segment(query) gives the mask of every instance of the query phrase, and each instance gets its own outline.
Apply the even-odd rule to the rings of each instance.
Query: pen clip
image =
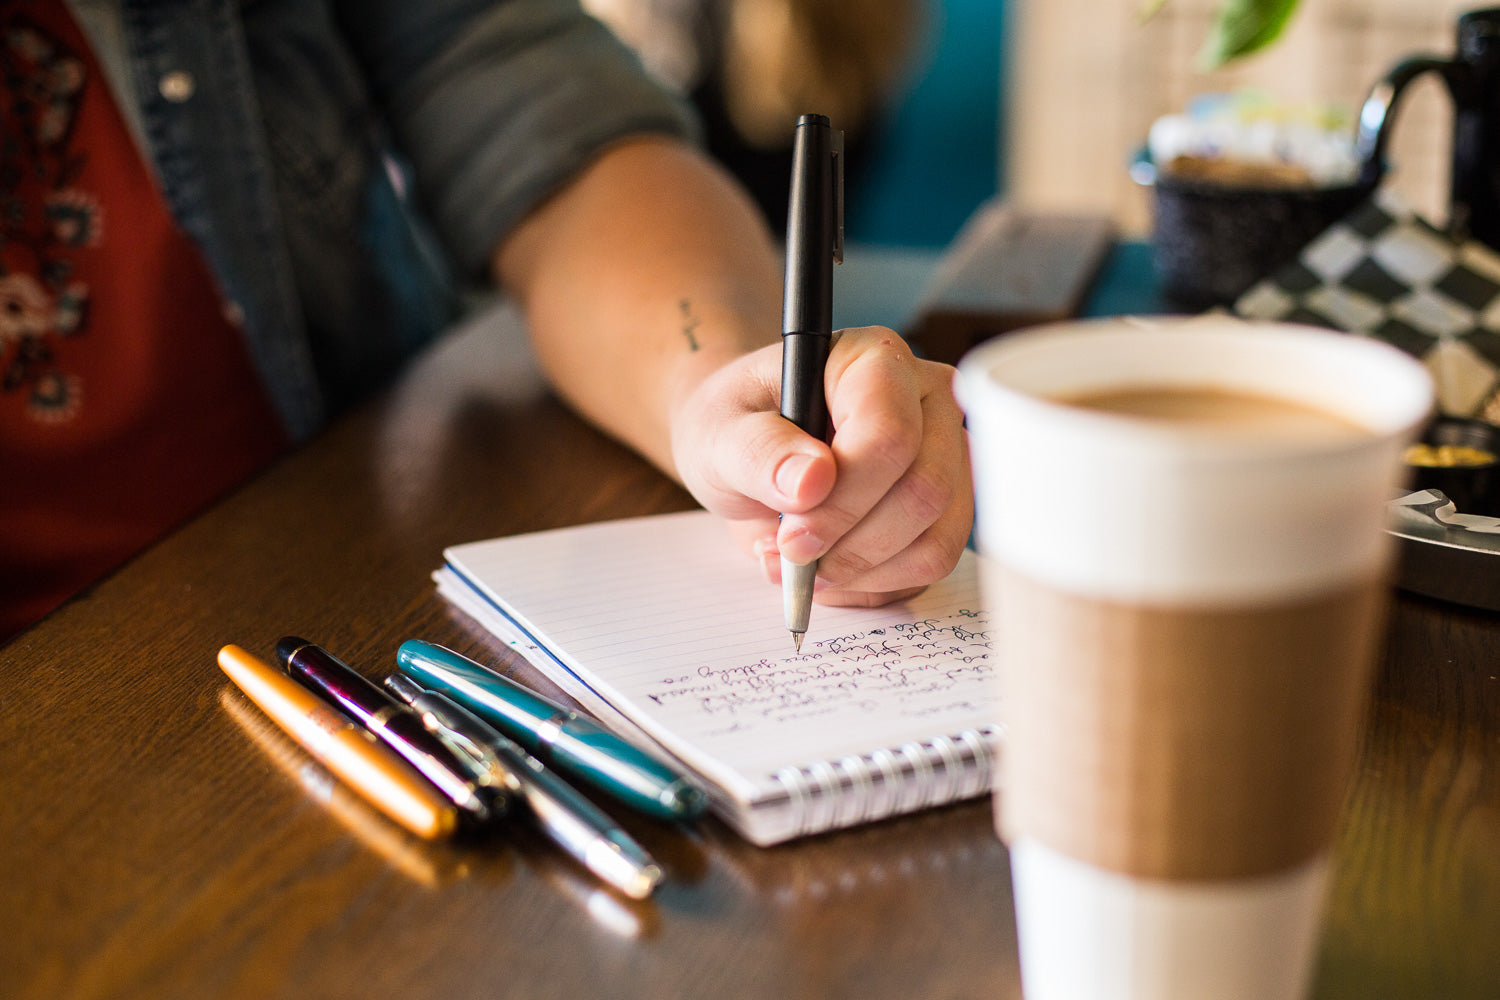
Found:
[[[830,142],[832,162],[831,169],[834,211],[833,244],[833,258],[835,263],[842,264],[844,257],[845,200],[845,177],[844,166],[845,134],[843,130],[831,130]]]

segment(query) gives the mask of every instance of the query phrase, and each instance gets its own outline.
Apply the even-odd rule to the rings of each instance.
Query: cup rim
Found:
[[[1015,419],[1041,419],[1142,444],[1241,460],[1251,454],[1323,454],[1396,437],[1408,437],[1428,420],[1434,405],[1432,375],[1415,359],[1386,342],[1305,325],[1216,315],[1204,317],[1125,317],[1052,323],[998,336],[969,351],[956,366],[955,393],[964,411],[972,415],[982,397],[1007,409]],[[1055,396],[1127,386],[1204,385],[1206,379],[1223,388],[1298,402],[1332,412],[1367,429],[1371,435],[1336,442],[1288,442],[1087,410],[1060,402]],[[1147,347],[1168,360],[1154,375],[1122,374],[1098,359],[1103,350],[1122,365],[1145,372]],[[1231,349],[1263,360],[1256,368],[1226,369],[1221,352]],[[1290,370],[1275,378],[1267,368],[1270,359],[1301,360],[1316,370]],[[1093,368],[1069,373],[1057,366],[1055,357],[1093,358]],[[1014,384],[1030,365],[1031,377]]]

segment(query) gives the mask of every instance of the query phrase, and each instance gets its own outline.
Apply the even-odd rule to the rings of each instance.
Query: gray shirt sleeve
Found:
[[[613,142],[628,135],[648,132],[697,137],[697,125],[687,105],[648,77],[636,57],[601,24],[584,14],[574,0],[422,0],[357,0],[341,16],[402,152],[413,165],[419,197],[466,276],[482,276],[497,245],[524,216]]]

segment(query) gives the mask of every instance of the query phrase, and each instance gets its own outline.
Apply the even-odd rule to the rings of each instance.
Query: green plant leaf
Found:
[[[1199,65],[1206,70],[1216,69],[1235,59],[1254,53],[1274,42],[1285,28],[1298,4],[1298,0],[1224,0],[1210,34],[1198,56]]]

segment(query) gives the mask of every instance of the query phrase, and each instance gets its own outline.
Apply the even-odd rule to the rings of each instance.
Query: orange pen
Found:
[[[453,833],[458,823],[457,807],[404,762],[382,746],[365,729],[288,676],[234,644],[224,646],[217,657],[220,666],[233,682],[293,739],[332,772],[396,822],[422,838],[437,839]]]

